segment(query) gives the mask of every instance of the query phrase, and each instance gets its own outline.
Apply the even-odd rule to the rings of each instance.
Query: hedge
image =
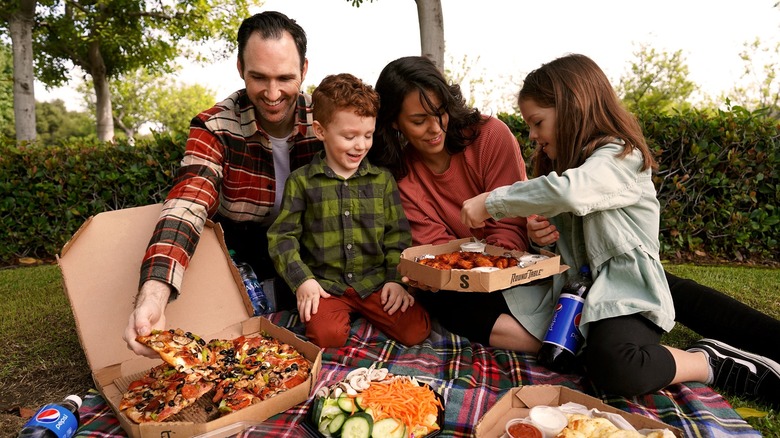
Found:
[[[155,139],[132,146],[126,143],[108,144],[93,141],[86,143],[71,142],[61,146],[30,144],[17,145],[12,142],[0,142],[0,264],[14,264],[19,257],[50,259],[60,252],[63,246],[87,218],[100,212],[162,202],[168,190],[183,155],[184,139],[157,135]]]
[[[762,111],[751,112],[736,106],[730,112],[690,110],[670,115],[650,113],[637,115],[640,123],[659,164],[659,169],[654,178],[661,207],[661,231],[662,255],[666,258],[701,258],[762,263],[779,261],[778,234],[780,219],[780,124],[777,120],[765,117]],[[508,124],[519,140],[525,157],[531,157],[533,148],[527,138],[529,129],[518,115],[500,114],[500,118]],[[531,176],[530,159],[527,165]]]
[[[670,115],[640,114],[639,119],[660,166],[655,179],[662,210],[660,238],[664,258],[687,258],[693,256],[760,263],[780,261],[778,244],[780,184],[780,124],[758,112],[752,113],[739,108],[726,112],[711,113],[695,110]],[[92,141],[72,142],[62,146],[22,145],[0,140],[0,264],[15,264],[20,256],[51,259],[89,216],[105,211],[162,202],[169,188],[183,154],[185,138],[159,135],[133,146],[126,143],[103,144]],[[518,138],[525,157],[530,157],[533,149],[527,138],[528,128],[518,115],[498,114]]]

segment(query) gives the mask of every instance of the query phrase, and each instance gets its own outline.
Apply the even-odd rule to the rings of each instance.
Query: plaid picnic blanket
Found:
[[[556,374],[537,364],[533,356],[484,346],[449,332],[434,322],[432,334],[423,343],[408,348],[391,340],[361,317],[353,322],[349,340],[345,347],[323,349],[322,368],[315,389],[340,381],[354,368],[375,365],[388,368],[391,373],[416,376],[440,392],[445,400],[445,420],[439,437],[473,437],[473,427],[482,416],[506,391],[515,386],[540,384],[563,385],[602,399],[606,403],[628,412],[638,413],[682,429],[687,437],[760,437],[759,433],[750,427],[719,394],[703,384],[673,385],[654,394],[632,398],[608,396],[593,389],[584,377]],[[311,399],[240,433],[239,437],[316,437],[305,424]],[[101,396],[95,391],[86,395],[81,412],[82,425],[76,437],[127,437],[113,413]],[[271,321],[302,336],[304,328],[296,312],[282,311],[268,316]]]

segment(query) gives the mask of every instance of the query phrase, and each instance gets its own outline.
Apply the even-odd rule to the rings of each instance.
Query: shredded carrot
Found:
[[[438,419],[438,410],[443,408],[431,389],[426,386],[420,386],[407,379],[398,378],[383,382],[372,382],[371,386],[361,393],[367,406],[372,408],[375,422],[385,418],[394,418],[404,423],[410,431],[414,426],[422,426],[432,430],[439,429],[438,425],[429,425],[425,418],[431,415]]]

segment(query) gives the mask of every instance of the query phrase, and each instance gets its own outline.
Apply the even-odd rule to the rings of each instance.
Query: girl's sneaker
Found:
[[[685,350],[691,352],[702,352],[707,356],[709,363],[713,370],[714,381],[712,385],[738,395],[743,395],[762,400],[775,405],[780,405],[780,364],[766,357],[750,353],[712,339],[700,339]]]

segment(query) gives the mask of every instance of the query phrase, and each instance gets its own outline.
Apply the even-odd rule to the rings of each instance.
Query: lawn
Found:
[[[62,287],[62,280],[57,265],[40,266],[0,270],[0,387],[0,437],[15,437],[23,422],[20,418],[12,413],[16,407],[36,408],[45,403],[60,400],[72,392],[83,396],[93,385],[86,361],[77,337],[74,320]],[[780,269],[749,267],[674,265],[668,265],[667,269],[678,276],[691,278],[725,292],[780,320],[780,293],[776,287],[780,282]],[[780,437],[780,420],[778,410],[761,404],[724,394],[734,407],[755,414],[747,420],[766,437]],[[698,335],[679,325],[664,339],[667,344],[679,347],[686,347]]]

